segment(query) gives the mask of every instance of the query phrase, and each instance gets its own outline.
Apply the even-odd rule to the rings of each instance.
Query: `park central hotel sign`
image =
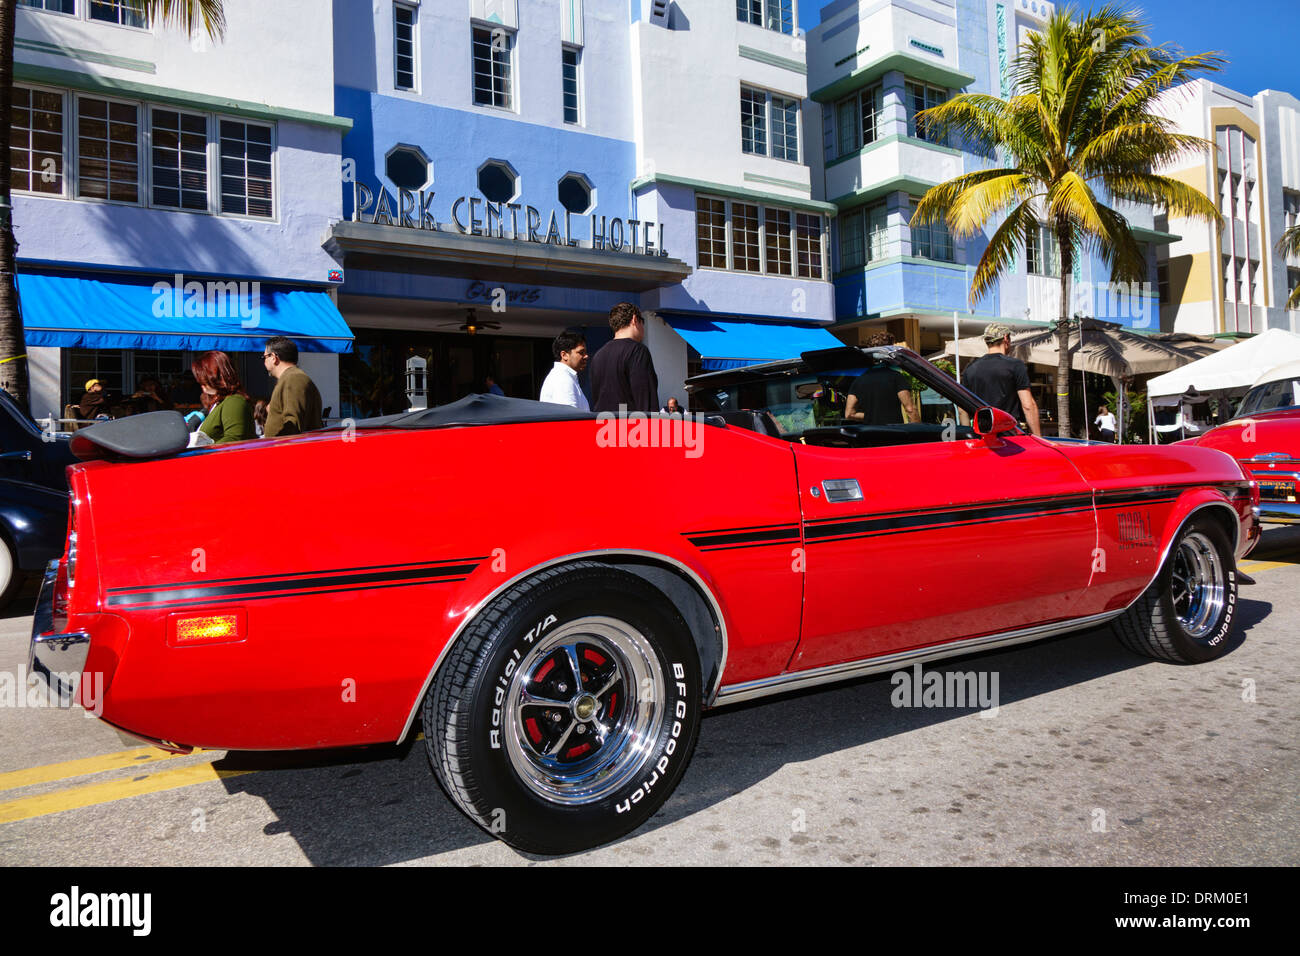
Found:
[[[574,247],[581,245],[598,251],[666,257],[663,223],[626,218],[591,215],[576,218],[590,220],[588,235],[581,237],[573,235],[573,216],[567,209],[558,214],[552,209],[545,221],[537,208],[523,203],[492,203],[480,196],[458,196],[449,207],[446,220],[439,221],[431,208],[435,191],[398,189],[395,197],[382,183],[375,191],[357,180],[352,185],[353,205],[351,221],[367,224],[388,225],[433,232],[448,232],[510,241]]]

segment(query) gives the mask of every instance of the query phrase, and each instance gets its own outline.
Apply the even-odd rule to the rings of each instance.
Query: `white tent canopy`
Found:
[[[1300,336],[1285,330],[1273,328],[1175,370],[1151,379],[1147,385],[1148,396],[1153,400],[1162,397],[1183,395],[1193,388],[1199,393],[1248,389],[1258,378],[1271,369],[1286,362],[1300,360]]]

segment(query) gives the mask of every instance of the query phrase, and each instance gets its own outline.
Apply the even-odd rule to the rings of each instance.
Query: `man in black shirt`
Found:
[[[592,394],[591,411],[616,413],[631,411],[654,412],[659,409],[657,377],[649,349],[642,343],[645,333],[645,324],[638,307],[623,301],[610,310],[609,323],[614,333],[613,340],[598,349],[589,362],[589,372]]]
[[[1042,437],[1038,408],[1032,394],[1025,362],[1007,355],[1010,347],[1011,331],[1009,326],[999,323],[992,323],[986,327],[983,336],[988,353],[967,366],[962,375],[962,384],[989,405],[1006,411],[1018,422],[1027,425],[1032,434]]]
[[[919,421],[908,382],[901,372],[889,365],[878,365],[870,368],[856,378],[850,387],[845,410],[845,419],[859,420],[868,425],[900,424],[904,422],[903,411],[906,410],[908,421]]]

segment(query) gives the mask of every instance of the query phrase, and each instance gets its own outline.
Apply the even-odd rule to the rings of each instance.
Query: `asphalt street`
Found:
[[[945,663],[933,669],[997,675],[999,707],[994,717],[973,708],[894,707],[890,675],[714,712],[705,717],[695,757],[678,791],[647,825],[614,845],[554,860],[517,853],[472,825],[438,789],[420,741],[365,750],[253,754],[210,751],[177,758],[127,740],[81,711],[0,705],[0,863],[7,865],[280,865],[775,864],[988,865],[1012,864],[1167,865],[1297,865],[1300,861],[1300,778],[1296,739],[1300,681],[1300,528],[1272,528],[1243,568],[1259,582],[1240,591],[1240,642],[1221,661],[1186,668],[1136,658],[1102,629]],[[0,620],[0,673],[19,674],[25,668],[32,599],[28,594]]]

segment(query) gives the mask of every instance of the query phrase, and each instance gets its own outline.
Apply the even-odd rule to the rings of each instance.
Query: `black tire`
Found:
[[[683,618],[661,593],[634,575],[589,561],[547,570],[511,587],[480,614],[450,650],[425,698],[422,713],[428,756],[438,780],[463,811],[491,834],[521,850],[546,854],[575,852],[609,842],[637,828],[665,802],[686,769],[698,735],[702,695],[697,652]],[[576,657],[580,685],[570,686]],[[555,707],[524,700],[528,696],[557,703]]]
[[[1195,664],[1217,659],[1228,651],[1236,607],[1238,582],[1232,545],[1220,524],[1203,516],[1190,519],[1178,532],[1164,564],[1152,585],[1111,626],[1122,644],[1139,655],[1180,664]]]

